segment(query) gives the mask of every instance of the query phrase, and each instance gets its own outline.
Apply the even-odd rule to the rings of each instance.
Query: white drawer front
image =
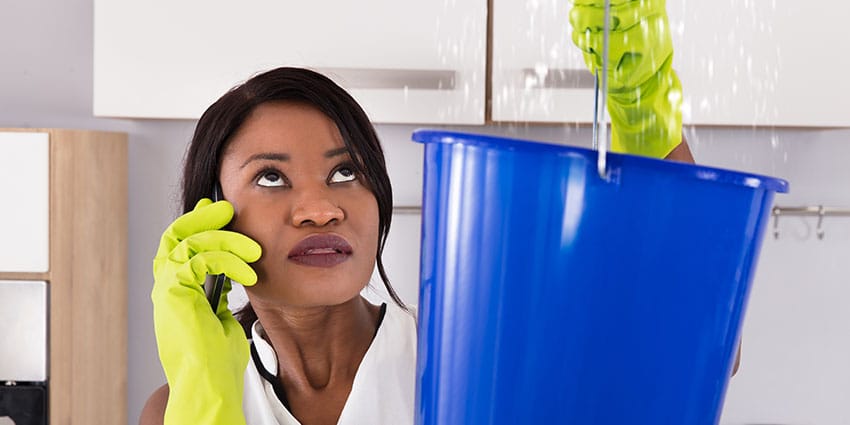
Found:
[[[26,133],[0,132],[0,242],[0,272],[48,272],[49,256],[49,133]]]
[[[0,342],[0,381],[34,381],[39,382],[47,380],[47,326],[48,316],[47,283],[42,281],[0,281]]]

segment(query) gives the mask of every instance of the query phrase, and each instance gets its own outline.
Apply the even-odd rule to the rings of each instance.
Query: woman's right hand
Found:
[[[215,312],[211,309],[204,292],[203,285],[207,274],[222,274],[248,287],[257,281],[256,272],[247,264],[257,261],[261,255],[261,246],[245,235],[221,229],[233,218],[233,206],[227,201],[212,202],[208,199],[201,199],[193,210],[176,219],[163,233],[153,266],[155,280],[152,296],[154,308],[154,323],[159,355],[170,389],[164,420],[164,424],[185,424],[226,425],[246,423],[242,412],[243,376],[249,357],[249,346],[244,332],[227,307],[227,295],[231,284],[226,284]]]

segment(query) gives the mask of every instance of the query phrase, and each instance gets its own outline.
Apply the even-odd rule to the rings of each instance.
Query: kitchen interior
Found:
[[[220,94],[258,71],[289,63],[325,71],[353,93],[375,123],[386,153],[396,209],[384,260],[390,278],[406,303],[417,304],[423,146],[409,141],[412,131],[423,126],[589,147],[592,139],[593,83],[569,37],[567,1],[513,0],[421,2],[380,0],[369,5],[335,0],[332,7],[294,2],[252,4],[274,7],[274,13],[258,13],[249,6],[213,5],[198,0],[127,5],[103,0],[39,0],[4,4],[0,23],[0,129],[74,129],[126,134],[126,163],[113,172],[124,173],[126,191],[115,196],[126,205],[126,279],[116,278],[115,299],[126,299],[126,310],[118,311],[126,329],[109,337],[127,354],[108,375],[120,376],[116,389],[125,403],[109,409],[114,418],[51,417],[53,423],[136,423],[146,398],[165,381],[157,356],[150,299],[151,263],[162,230],[178,215],[180,164],[200,112]],[[845,2],[826,0],[815,10],[788,0],[764,2],[672,0],[668,4],[676,54],[674,64],[683,82],[685,134],[697,163],[782,178],[790,183],[790,193],[778,195],[762,249],[743,327],[741,368],[729,383],[720,425],[850,424],[850,264],[850,87],[844,74],[850,65],[849,56],[829,53],[830,40],[843,40],[842,25],[850,10]],[[33,309],[21,304],[0,316],[15,326],[23,315],[37,318],[40,334],[54,336],[58,329],[47,329],[46,307],[60,301],[39,284]],[[52,374],[45,350],[54,349],[45,343],[37,347],[42,367],[19,381],[50,382]],[[19,174],[0,174],[20,186],[37,185],[25,166]],[[48,273],[0,273],[1,279],[38,276],[50,282],[53,262]],[[2,381],[14,381],[16,371],[0,366]],[[1,341],[0,352],[10,356],[21,350]],[[105,154],[80,165],[101,168]],[[15,199],[5,198],[4,210],[15,209]],[[93,180],[110,180],[104,171]],[[51,403],[64,397],[50,392]]]

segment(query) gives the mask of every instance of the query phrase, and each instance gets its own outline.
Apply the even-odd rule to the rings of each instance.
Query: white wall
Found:
[[[149,297],[152,282],[151,262],[160,234],[176,214],[179,165],[195,123],[184,121],[94,119],[91,114],[92,84],[92,0],[0,1],[0,127],[64,127],[123,131],[129,133],[129,361],[128,380],[129,423],[133,425],[148,394],[165,381],[156,356]],[[723,423],[730,425],[754,423],[812,424],[850,424],[850,326],[850,254],[850,219],[826,219],[826,237],[822,242],[814,236],[814,219],[782,219],[780,240],[766,239],[745,326],[742,368],[730,387]],[[850,208],[850,130],[828,130],[712,129],[702,128],[688,131],[694,153],[700,163],[774,175],[791,181],[792,194],[778,196],[779,205],[824,204]],[[398,204],[417,204],[421,179],[421,147],[407,141],[413,126],[380,126]],[[415,216],[397,217],[387,252],[388,269],[402,294],[411,301],[415,294],[418,223]],[[462,129],[586,145],[590,132],[570,126],[502,126]]]

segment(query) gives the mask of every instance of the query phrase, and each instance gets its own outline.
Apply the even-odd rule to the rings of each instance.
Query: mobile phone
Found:
[[[217,308],[227,277],[223,274],[219,274],[217,275],[207,275],[204,284],[204,288],[205,294],[212,309],[213,313],[216,313]],[[212,200],[216,202],[223,199],[223,195],[221,190],[220,183],[216,182],[213,189]]]

